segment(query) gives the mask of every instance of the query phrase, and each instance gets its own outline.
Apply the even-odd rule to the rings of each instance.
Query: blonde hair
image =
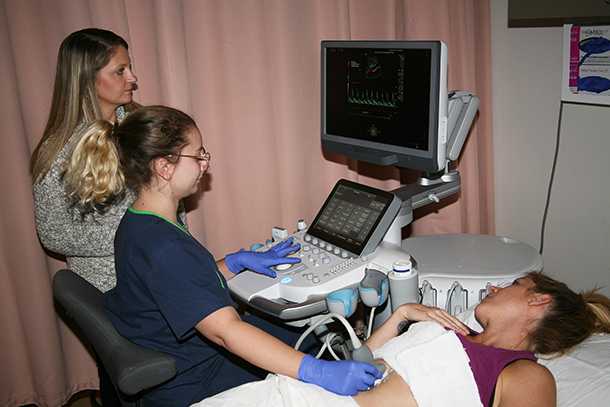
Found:
[[[72,203],[84,213],[91,211],[103,212],[114,200],[122,197],[126,187],[137,192],[141,186],[148,185],[154,177],[153,161],[162,156],[172,162],[178,161],[180,152],[188,143],[187,133],[196,127],[194,120],[186,114],[178,110],[163,106],[148,106],[139,109],[129,115],[117,126],[106,120],[97,120],[85,127],[70,152],[68,158],[63,165],[65,170],[63,177],[67,194]]]
[[[65,171],[63,175],[67,197],[81,212],[86,213],[92,210],[101,212],[116,199],[124,196],[125,178],[121,169],[117,148],[112,137],[114,130],[114,124],[105,120],[96,120],[86,127],[79,136],[79,140],[73,145],[67,159],[62,165]]]
[[[597,289],[592,291],[587,292],[582,295],[584,301],[587,303],[590,313],[594,315],[594,324],[593,322],[594,332],[610,334],[610,312],[608,311],[610,308],[610,301],[606,296],[597,293]]]
[[[57,65],[51,107],[42,138],[34,150],[30,159],[30,170],[33,182],[44,178],[61,150],[66,144],[79,124],[103,118],[101,107],[97,95],[95,85],[97,73],[108,64],[117,51],[119,45],[128,49],[126,41],[111,31],[89,28],[72,33],[62,42],[58,54]],[[136,103],[132,102],[124,106],[127,111],[131,111],[140,106]]]

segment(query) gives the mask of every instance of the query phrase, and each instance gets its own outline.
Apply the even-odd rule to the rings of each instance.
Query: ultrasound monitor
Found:
[[[442,41],[322,41],[322,148],[329,152],[341,154],[356,160],[382,165],[393,165],[399,168],[408,168],[433,173],[441,171],[446,163],[447,125],[447,47]]]

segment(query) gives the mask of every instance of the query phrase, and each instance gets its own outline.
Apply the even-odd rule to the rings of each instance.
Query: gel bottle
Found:
[[[409,302],[420,303],[418,272],[413,266],[413,264],[410,258],[397,260],[393,264],[393,270],[388,273],[388,274],[392,312],[394,312],[399,306]]]

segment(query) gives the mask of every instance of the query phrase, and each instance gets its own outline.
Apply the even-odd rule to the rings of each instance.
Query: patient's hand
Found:
[[[401,313],[405,321],[415,321],[419,322],[424,321],[434,321],[445,327],[460,333],[465,336],[470,332],[467,326],[458,319],[446,311],[436,307],[431,307],[416,303],[408,303],[399,307],[394,313]]]

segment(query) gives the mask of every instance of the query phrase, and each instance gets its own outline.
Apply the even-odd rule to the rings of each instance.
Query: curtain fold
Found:
[[[0,5],[0,91],[5,102],[0,117],[3,151],[0,208],[0,323],[4,328],[0,336],[0,406],[18,406],[29,404],[53,407],[63,405],[77,390],[97,388],[97,372],[87,344],[52,299],[51,276],[64,265],[62,257],[45,251],[36,237],[28,158],[41,136],[49,108],[59,43],[72,31],[93,26],[112,30],[127,40],[139,86],[135,99],[144,104],[166,104],[191,113],[199,125],[206,149],[212,154],[211,172],[205,177],[197,194],[187,200],[189,229],[217,257],[268,239],[273,225],[294,229],[299,218],[310,222],[337,180],[345,178],[390,190],[414,180],[418,173],[361,163],[322,151],[320,140],[320,40],[445,40],[449,49],[449,89],[469,90],[481,98],[479,113],[461,156],[454,166],[462,175],[462,191],[450,198],[417,210],[408,231],[413,235],[440,233],[494,233],[493,202],[490,27],[489,0],[246,0],[57,0],[1,0]]]

